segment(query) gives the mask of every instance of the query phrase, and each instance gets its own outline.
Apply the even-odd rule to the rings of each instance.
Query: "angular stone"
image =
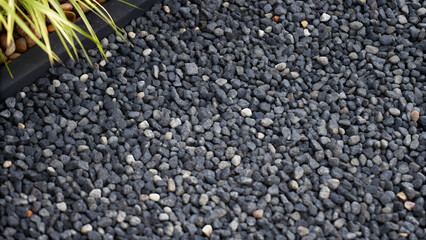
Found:
[[[329,14],[325,13],[323,13],[320,17],[320,21],[322,22],[326,22],[330,20],[331,16]]]
[[[185,64],[186,74],[189,75],[197,75],[198,73],[198,68],[196,64],[194,63],[187,63]]]

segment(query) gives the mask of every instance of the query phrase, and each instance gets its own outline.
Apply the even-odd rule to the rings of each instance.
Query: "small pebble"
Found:
[[[149,199],[155,202],[159,201],[160,199],[160,195],[156,193],[153,193],[149,194]]]
[[[404,206],[408,211],[412,211],[414,208],[416,204],[415,203],[410,201],[406,201],[404,204]]]
[[[403,201],[407,200],[407,197],[405,193],[403,192],[399,192],[397,195],[397,196],[399,200],[405,202]]]
[[[105,92],[107,95],[113,96],[115,93],[114,89],[112,87],[108,87]]]
[[[202,232],[208,237],[210,237],[211,233],[212,235],[213,229],[211,225],[206,225],[202,228]]]
[[[169,6],[165,5],[163,7],[164,12],[168,14],[169,12],[170,14],[170,10]]]
[[[139,196],[139,200],[143,202],[147,201],[147,199],[148,201],[150,197],[148,195],[144,194],[140,194]]]
[[[330,20],[331,16],[326,13],[323,13],[320,17],[320,21],[323,22],[328,22]]]
[[[9,168],[12,164],[13,163],[9,160],[5,160],[7,161],[4,161],[3,166],[3,168]]]
[[[89,79],[89,75],[87,74],[82,74],[79,79],[80,79],[81,82],[85,82]]]
[[[419,111],[415,110],[414,110],[410,113],[410,117],[412,121],[417,122],[419,120],[420,116]]]
[[[60,202],[62,203],[57,203],[56,205],[59,210],[63,212],[66,212],[67,208],[67,206],[65,202]]]
[[[327,57],[321,56],[317,58],[318,63],[322,65],[323,66],[324,66],[328,65],[329,61]]]
[[[258,219],[263,217],[264,211],[263,209],[260,209],[253,211],[252,215],[254,215],[252,216]]]
[[[251,109],[247,108],[245,108],[241,110],[241,115],[244,117],[250,117],[252,116],[252,112]]]
[[[80,231],[81,231],[82,234],[87,234],[92,231],[93,231],[93,229],[92,225],[88,224],[82,226]]]

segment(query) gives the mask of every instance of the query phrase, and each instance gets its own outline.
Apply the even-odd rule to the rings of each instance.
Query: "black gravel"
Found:
[[[144,16],[134,20],[126,27],[128,42],[112,35],[102,41],[110,61],[102,60],[98,51],[90,49],[89,54],[96,65],[92,68],[84,61],[50,69],[38,82],[0,104],[0,239],[200,239],[210,235],[210,239],[425,239],[426,155],[426,64],[426,1],[384,0],[307,1],[279,0],[260,1],[252,0],[164,0]]]

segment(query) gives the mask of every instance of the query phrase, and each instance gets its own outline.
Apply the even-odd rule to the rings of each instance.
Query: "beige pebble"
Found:
[[[74,8],[73,7],[71,3],[65,3],[61,4],[61,9],[64,11],[70,11]]]
[[[416,122],[418,121],[420,116],[419,115],[419,111],[414,110],[410,113],[410,117],[412,121]]]
[[[25,129],[25,125],[21,123],[18,123],[18,128],[21,129]]]
[[[253,211],[253,213],[252,213],[255,218],[259,218],[258,219],[263,217],[264,211],[263,209],[260,209]]]
[[[85,224],[87,225],[82,226],[81,231],[82,234],[86,234],[92,231],[93,229],[93,227],[89,224]]]
[[[13,39],[7,46],[4,52],[4,53],[6,56],[10,56],[16,51],[16,47],[15,42]]]
[[[397,198],[401,201],[405,201],[407,198],[406,194],[404,192],[400,192],[397,194]]]
[[[168,182],[168,190],[169,192],[173,192],[176,191],[176,185],[173,179],[169,178],[171,179],[168,179],[167,184]]]
[[[136,36],[137,35],[133,32],[129,32],[128,34],[129,38],[134,39]]]
[[[137,98],[139,99],[143,99],[145,95],[145,93],[144,92],[140,92],[137,94]]]
[[[166,5],[164,6],[163,7],[164,12],[169,13],[170,13],[170,8]]]
[[[8,160],[6,160],[3,164],[3,168],[9,168],[12,164],[12,162]]]
[[[308,22],[306,20],[302,20],[304,21],[301,21],[301,24],[303,28],[306,28],[308,26]]]

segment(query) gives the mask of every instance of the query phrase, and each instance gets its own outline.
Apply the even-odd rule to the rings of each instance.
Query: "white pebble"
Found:
[[[130,220],[130,222],[129,220],[130,225],[135,226],[140,224],[141,223],[141,219],[139,217],[135,216],[133,216]]]
[[[103,136],[100,138],[100,140],[101,144],[105,145],[109,144],[108,143],[107,137]]]
[[[89,224],[84,225],[82,226],[80,231],[81,231],[82,234],[86,234],[92,231],[93,229],[93,227]]]
[[[108,87],[105,92],[107,92],[105,93],[111,96],[113,96],[115,93],[114,89],[112,87]]]
[[[169,220],[169,215],[166,213],[160,213],[159,216],[159,220],[161,221],[165,221]]]
[[[65,212],[67,210],[67,206],[65,202],[59,202],[61,203],[57,203],[56,206],[60,211]]]
[[[202,195],[201,193],[199,200],[199,204],[202,206],[204,206],[208,203],[209,199],[208,195],[204,193]]]
[[[237,155],[236,155],[232,157],[231,163],[235,166],[239,166],[241,162],[241,156]]]
[[[139,129],[145,129],[149,128],[149,123],[145,120],[141,122],[138,126]]]
[[[159,201],[160,199],[160,195],[156,193],[153,193],[149,194],[149,199],[155,202]]]
[[[134,39],[136,36],[137,35],[133,32],[129,32],[128,34],[129,38]]]
[[[170,122],[170,127],[172,128],[176,128],[182,124],[180,119],[178,118],[172,118]]]
[[[320,18],[321,23],[322,22],[326,22],[330,20],[331,16],[325,13],[323,13]]]
[[[308,29],[304,29],[304,36],[307,37],[311,35]]]
[[[202,232],[208,237],[212,234],[213,229],[211,225],[207,225],[202,228]]]
[[[330,190],[328,187],[322,187],[319,194],[319,198],[322,199],[328,199],[330,196],[331,191]]]
[[[55,80],[52,81],[52,85],[55,87],[59,87],[61,83],[60,82],[60,81],[55,79]]]
[[[130,154],[126,156],[126,163],[131,165],[131,164],[135,162],[134,156],[131,154]]]
[[[82,82],[86,82],[87,81],[89,77],[88,74],[82,74],[80,77],[80,81]]]
[[[149,56],[152,52],[152,50],[150,49],[145,49],[142,53],[143,56],[145,57]]]
[[[165,6],[164,4],[163,9],[165,13],[170,13],[171,10],[170,9],[166,4]]]
[[[124,221],[126,217],[126,213],[123,211],[119,211],[117,216],[117,220],[116,221],[120,223]]]
[[[96,198],[100,198],[101,196],[101,189],[93,189],[89,194],[90,197]]]
[[[241,110],[241,115],[244,117],[250,117],[252,116],[252,112],[251,109],[247,108],[245,108]]]

